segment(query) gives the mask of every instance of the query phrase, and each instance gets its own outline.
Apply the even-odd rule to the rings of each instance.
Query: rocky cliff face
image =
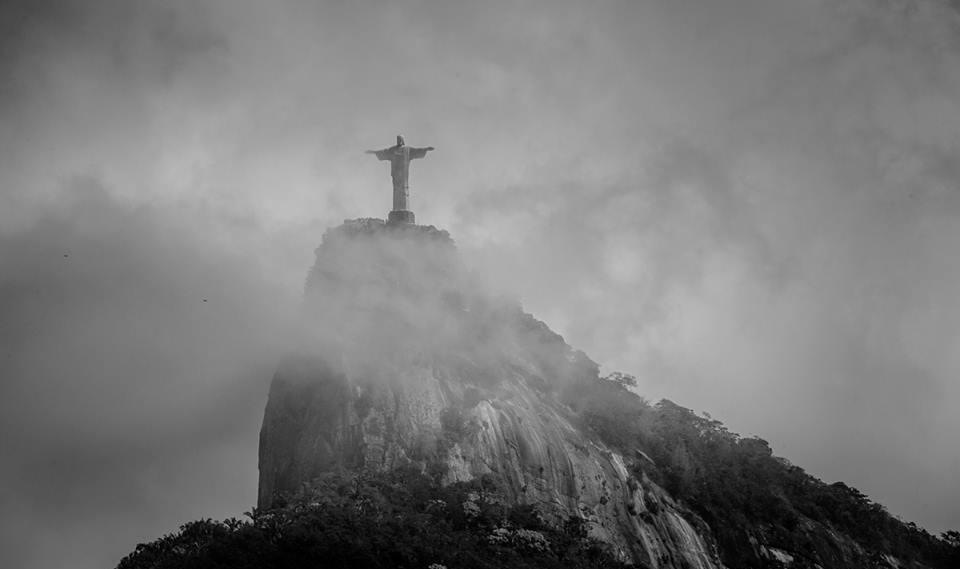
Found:
[[[272,382],[261,433],[259,507],[269,507],[280,495],[293,492],[331,469],[382,470],[412,464],[448,482],[495,476],[512,501],[535,505],[546,519],[559,521],[572,516],[585,519],[591,535],[607,543],[620,558],[651,567],[708,569],[721,566],[704,523],[672,500],[662,489],[630,467],[643,456],[622,456],[601,443],[557,397],[567,382],[597,376],[597,365],[515,304],[484,295],[461,266],[450,236],[431,227],[386,224],[379,220],[356,220],[327,232],[306,286],[304,344],[280,366]]]

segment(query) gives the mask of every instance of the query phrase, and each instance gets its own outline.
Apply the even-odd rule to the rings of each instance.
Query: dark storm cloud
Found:
[[[286,336],[284,300],[294,301],[283,288],[261,276],[256,261],[212,244],[200,236],[220,220],[185,209],[127,204],[110,197],[93,179],[74,181],[71,201],[47,213],[28,231],[7,236],[0,244],[0,335],[4,349],[0,361],[0,424],[5,452],[3,551],[13,566],[110,566],[138,540],[153,537],[161,526],[171,530],[184,520],[184,508],[194,516],[207,515],[206,508],[237,516],[252,499],[256,468],[255,455],[236,451],[255,439],[268,376]],[[170,492],[170,484],[194,487],[199,492],[180,495]],[[92,537],[96,535],[123,535],[121,542]],[[228,509],[218,505],[225,502],[239,505]]]
[[[109,80],[112,76],[134,77],[150,83],[169,83],[194,60],[206,54],[226,49],[225,38],[210,29],[202,9],[196,9],[188,16],[183,13],[185,4],[181,2],[136,2],[111,1],[94,3],[74,1],[15,1],[0,6],[0,63],[4,70],[6,104],[14,103],[52,87],[49,65],[52,58],[86,66],[102,54],[102,59],[98,62],[100,78]]]

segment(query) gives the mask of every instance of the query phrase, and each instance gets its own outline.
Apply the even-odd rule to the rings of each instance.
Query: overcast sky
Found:
[[[736,431],[768,438],[776,452],[828,482],[843,479],[902,517],[935,532],[960,527],[960,157],[960,7],[948,0],[714,0],[461,2],[45,1],[6,1],[0,9],[0,465],[0,566],[31,569],[110,567],[135,546],[196,518],[239,516],[255,503],[257,434],[271,374],[285,347],[307,270],[324,229],[354,217],[385,217],[392,201],[388,169],[362,150],[387,147],[400,132],[411,145],[437,148],[411,168],[411,205],[420,221],[450,230],[470,266],[605,367],[637,375],[642,393],[710,413]]]

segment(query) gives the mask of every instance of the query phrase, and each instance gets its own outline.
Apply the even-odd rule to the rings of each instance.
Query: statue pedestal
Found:
[[[389,213],[388,222],[390,224],[415,224],[415,217],[413,212],[408,210],[394,210]]]

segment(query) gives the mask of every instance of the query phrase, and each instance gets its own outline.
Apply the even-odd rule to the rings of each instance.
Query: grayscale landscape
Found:
[[[0,6],[0,566],[21,569],[183,567],[594,567],[960,567],[960,123],[960,4],[953,0],[658,0],[631,2],[439,2],[15,0]]]

